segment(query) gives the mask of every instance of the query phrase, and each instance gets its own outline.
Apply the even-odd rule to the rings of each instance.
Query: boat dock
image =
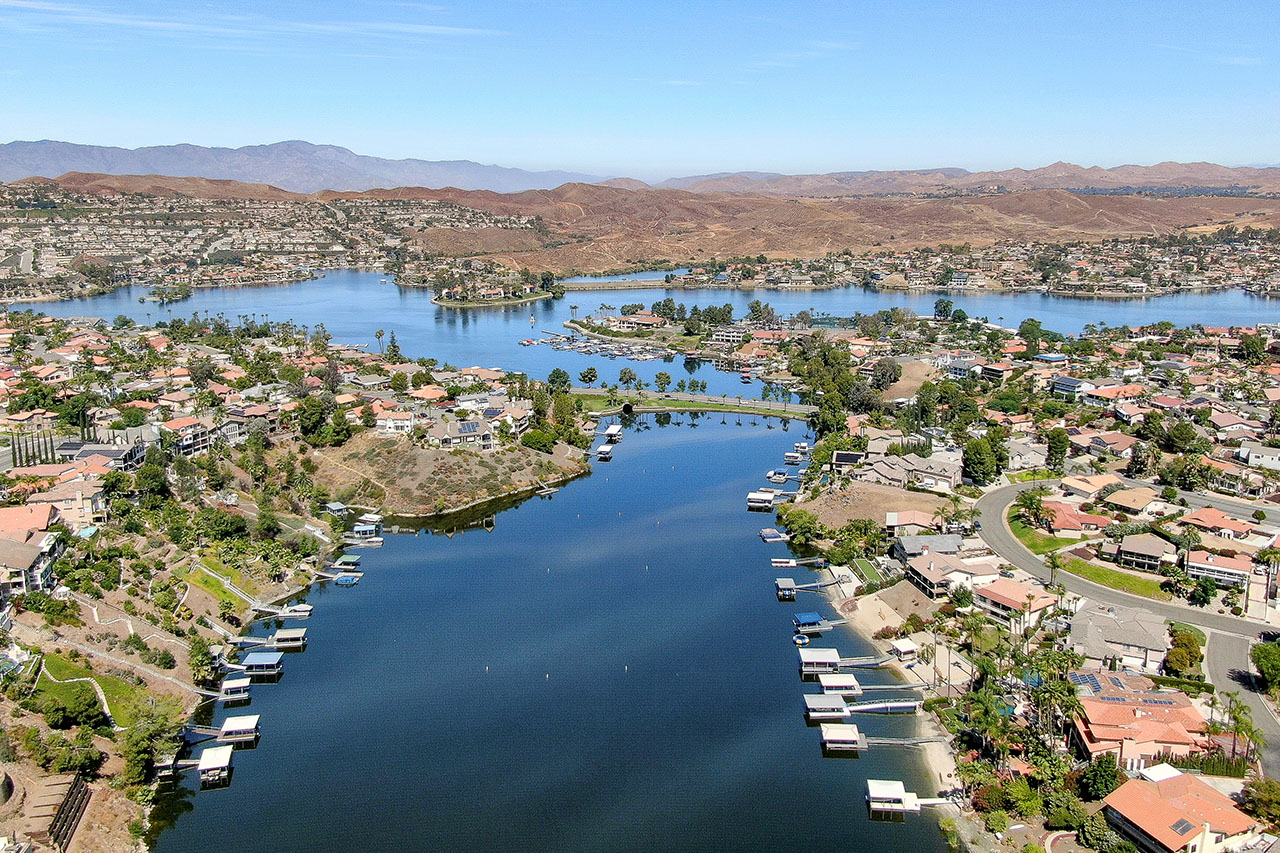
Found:
[[[254,612],[280,619],[305,619],[311,617],[313,608],[311,604],[300,603],[282,606],[256,602],[251,605]]]
[[[255,651],[247,654],[239,664],[228,663],[224,664],[228,669],[237,670],[250,677],[272,677],[281,675],[283,668],[282,661],[284,653],[277,651]]]
[[[204,748],[196,764],[202,785],[211,787],[226,785],[230,783],[233,771],[232,762],[234,747],[229,745]],[[180,766],[186,762],[179,762]]]
[[[867,751],[867,738],[855,724],[830,723],[824,723],[820,726],[822,750],[836,752],[850,752]]]
[[[279,629],[269,638],[255,637],[236,637],[228,638],[228,643],[241,648],[263,648],[268,649],[298,651],[305,650],[307,643],[307,628]]]
[[[841,694],[824,692],[816,694],[804,694],[805,716],[809,722],[844,719],[856,713],[917,713],[922,705],[918,700],[906,699],[874,700],[849,704]]]
[[[605,443],[595,450],[594,453],[598,461],[611,461],[615,447],[615,445],[611,443]]]
[[[797,592],[808,591],[818,592],[826,587],[836,584],[836,580],[801,584],[797,584],[793,578],[775,578],[775,592],[779,601],[795,601]]]
[[[916,794],[906,791],[903,783],[898,780],[884,780],[866,779],[867,791],[866,800],[870,809],[874,811],[893,812],[919,812],[922,807],[946,805],[952,801],[945,798],[920,798]]]
[[[894,659],[891,655],[853,657],[843,658],[836,648],[811,648],[803,647],[798,649],[799,668],[801,675],[819,675],[823,673],[838,673],[849,668],[879,668]]]
[[[794,613],[793,622],[795,633],[809,635],[818,635],[829,631],[836,626],[844,625],[848,623],[847,619],[828,620],[817,612]]]
[[[224,703],[238,703],[250,701],[250,691],[252,679],[245,676],[237,676],[224,679],[215,700]]]
[[[623,429],[621,425],[616,424],[612,424],[599,433],[605,439],[606,443],[615,445],[619,443],[622,437]]]
[[[785,543],[790,541],[790,534],[783,533],[774,528],[763,528],[759,534],[761,539],[767,543]]]
[[[771,566],[774,568],[794,568],[802,566],[811,566],[821,568],[828,566],[828,561],[824,558],[818,557],[801,559],[787,558],[771,558]]]

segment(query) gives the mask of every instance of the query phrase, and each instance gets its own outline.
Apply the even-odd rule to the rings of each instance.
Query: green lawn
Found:
[[[222,563],[217,557],[207,553],[201,560],[204,566],[216,574],[229,581],[250,595],[256,595],[259,591],[256,581],[248,576],[238,569],[231,568]]]
[[[37,683],[37,689],[41,692],[65,698],[70,691],[77,689],[76,685],[89,686],[80,682],[61,684],[53,682],[46,675],[62,680],[88,677],[96,681],[105,694],[111,714],[117,725],[128,726],[132,720],[129,712],[130,700],[140,695],[141,689],[119,678],[94,672],[57,655],[46,655],[43,660],[45,671]]]
[[[1027,525],[1022,519],[1018,517],[1016,508],[1010,508],[1008,519],[1010,529],[1019,541],[1035,554],[1040,555],[1072,545],[1079,544],[1080,540],[1056,537],[1045,534]]]
[[[1035,469],[1013,473],[1006,472],[1006,476],[1011,483],[1018,483],[1056,478],[1060,475],[1048,469]]]
[[[1197,627],[1185,623],[1174,621],[1169,621],[1168,624],[1171,633],[1189,633],[1196,637],[1201,647],[1206,646],[1207,638],[1203,631]]]
[[[879,583],[884,580],[873,562],[863,559],[858,559],[853,561],[855,570],[860,574],[866,582],[873,583]]]
[[[1161,582],[1153,578],[1140,577],[1087,562],[1077,558],[1070,558],[1063,567],[1066,571],[1099,584],[1115,589],[1158,600],[1171,600],[1171,594],[1161,588]]]
[[[217,579],[197,568],[191,571],[186,578],[187,582],[200,587],[214,596],[220,601],[225,600],[229,601],[239,610],[244,607],[244,601],[229,590]]]

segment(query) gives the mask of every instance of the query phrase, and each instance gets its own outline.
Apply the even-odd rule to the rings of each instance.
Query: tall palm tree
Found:
[[[385,332],[382,328],[375,331],[374,335],[379,345],[380,353],[383,351],[382,342]]]

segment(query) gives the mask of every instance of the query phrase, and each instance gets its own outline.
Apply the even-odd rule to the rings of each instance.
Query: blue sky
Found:
[[[134,146],[182,142],[232,146],[302,138],[379,156],[474,160],[535,169],[560,168],[647,178],[747,169],[785,173],[950,166],[978,169],[1040,166],[1058,160],[1100,165],[1207,160],[1235,165],[1280,162],[1280,49],[1273,3],[1093,2],[1038,3],[818,2],[510,2],[277,2],[159,3],[146,0],[0,0],[0,137]]]

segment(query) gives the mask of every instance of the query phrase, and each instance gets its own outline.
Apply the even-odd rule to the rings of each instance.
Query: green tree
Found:
[[[1280,780],[1270,777],[1258,777],[1246,783],[1242,792],[1244,811],[1272,825],[1280,823]]]
[[[953,315],[954,304],[952,300],[945,298],[940,298],[935,301],[934,308],[934,317],[939,320],[947,320]]]
[[[596,368],[590,367],[579,373],[579,379],[582,384],[589,387],[595,384],[598,378],[598,374]]]
[[[620,370],[618,382],[622,387],[626,388],[632,386],[638,381],[638,377],[635,371],[629,367],[625,367]]]
[[[969,441],[965,446],[962,453],[962,468],[963,476],[975,483],[981,485],[988,483],[995,477],[997,472],[996,459],[989,444],[985,438],[977,438]]]
[[[561,368],[557,367],[550,372],[547,379],[547,385],[553,393],[560,393],[567,392],[571,385],[571,380],[569,374]]]
[[[1280,644],[1272,642],[1256,644],[1251,651],[1251,659],[1262,679],[1264,688],[1269,691],[1280,685]]]
[[[392,390],[398,393],[405,393],[409,387],[409,378],[404,372],[395,372],[391,378],[390,386]]]
[[[660,393],[664,393],[671,383],[672,379],[671,374],[665,371],[659,371],[655,377],[655,386]]]
[[[1098,800],[1103,799],[1123,784],[1128,778],[1118,766],[1115,755],[1111,753],[1104,753],[1097,756],[1085,769],[1080,778],[1080,791],[1087,800]]]

